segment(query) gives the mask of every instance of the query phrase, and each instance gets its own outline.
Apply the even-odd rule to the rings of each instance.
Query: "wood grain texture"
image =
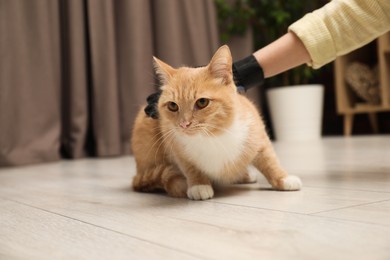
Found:
[[[11,259],[15,258],[32,259],[131,259],[142,256],[146,259],[158,256],[164,258],[189,259],[196,259],[194,256],[134,237],[129,234],[124,234],[120,230],[115,231],[63,215],[13,201],[4,200],[0,200],[1,215],[0,219],[1,223],[0,227],[0,248],[2,259]]]
[[[390,259],[390,175],[389,158],[390,136],[376,136],[372,137],[329,138],[313,143],[275,143],[275,148],[282,163],[289,172],[301,176],[305,187],[299,192],[273,192],[260,174],[259,183],[247,185],[218,186],[214,199],[207,201],[192,201],[185,199],[174,199],[161,194],[136,193],[130,189],[131,179],[135,172],[134,160],[130,157],[112,159],[67,161],[49,164],[0,170],[0,259],[231,259],[348,259]]]

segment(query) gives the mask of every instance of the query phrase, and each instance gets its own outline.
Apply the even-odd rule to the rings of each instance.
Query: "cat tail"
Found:
[[[137,175],[133,179],[132,187],[135,191],[144,192],[152,192],[165,191],[169,196],[176,197],[187,197],[187,184],[186,179],[182,173],[174,167],[170,165],[157,165],[156,167],[141,171],[142,170],[137,170]]]

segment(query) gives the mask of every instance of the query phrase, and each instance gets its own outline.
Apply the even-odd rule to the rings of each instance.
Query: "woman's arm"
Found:
[[[261,49],[257,51],[253,54],[256,59],[262,68],[264,72],[264,77],[266,78],[271,77],[280,73],[308,62],[311,60],[310,55],[301,41],[294,33],[289,32],[270,44]]]
[[[294,32],[300,39],[305,46],[311,58],[309,65],[314,68],[318,68],[332,61],[338,56],[348,53],[366,44],[390,30],[390,0],[333,0],[321,8],[311,13],[309,13],[289,27],[289,31]]]
[[[318,68],[335,59],[337,56],[345,54],[366,44],[390,29],[390,0],[334,0],[323,7],[313,12],[306,15],[289,27],[289,32],[277,40],[257,51],[253,54],[263,70],[265,78],[271,77],[285,71],[305,63],[316,68]]]

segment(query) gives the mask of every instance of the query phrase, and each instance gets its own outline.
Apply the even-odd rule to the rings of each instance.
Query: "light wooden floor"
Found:
[[[305,187],[301,192],[278,192],[269,190],[269,186],[261,176],[258,184],[234,186],[219,188],[214,199],[207,201],[196,201],[169,198],[162,194],[142,194],[133,192],[130,188],[130,181],[135,169],[134,161],[131,157],[100,160],[63,161],[58,163],[0,170],[0,259],[205,259],[390,259],[390,136],[374,137],[328,138],[316,143],[289,144],[276,143],[275,147],[282,162],[291,174],[300,175]]]

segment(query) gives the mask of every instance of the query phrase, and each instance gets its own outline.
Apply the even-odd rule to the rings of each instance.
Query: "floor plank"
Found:
[[[353,207],[348,207],[343,209],[321,212],[314,215],[341,219],[355,221],[378,224],[390,227],[390,200],[385,201],[367,204]]]
[[[2,259],[116,259],[134,259],[133,257],[143,256],[147,259],[153,258],[157,255],[163,258],[186,259],[198,259],[198,257],[140,239],[119,231],[114,231],[75,219],[58,214],[54,214],[45,210],[25,205],[12,201],[4,200],[0,199],[0,206],[1,210],[0,219],[0,248]]]
[[[343,259],[347,258],[366,259],[390,259],[390,211],[390,177],[389,164],[383,156],[389,155],[390,137],[386,136],[350,138],[328,138],[316,143],[297,145],[289,143],[276,143],[275,148],[287,170],[302,177],[305,188],[299,192],[278,192],[270,190],[268,185],[261,176],[258,184],[218,187],[215,199],[201,202],[170,198],[162,194],[145,194],[133,192],[130,188],[131,179],[136,171],[133,157],[109,159],[68,161],[34,166],[0,169],[0,258],[45,259],[63,258],[88,259],[172,259],[251,259],[255,258],[272,259]]]
[[[339,189],[319,187],[305,187],[301,192],[285,192],[271,191],[264,188],[260,189],[257,185],[247,186],[241,185],[239,186],[225,188],[218,193],[214,201],[234,205],[242,205],[259,208],[266,209],[283,211],[295,213],[312,214],[319,212],[334,210],[342,208],[357,206],[364,204],[372,203],[390,199],[390,193],[363,191],[357,190]],[[259,187],[267,185],[264,184]]]

